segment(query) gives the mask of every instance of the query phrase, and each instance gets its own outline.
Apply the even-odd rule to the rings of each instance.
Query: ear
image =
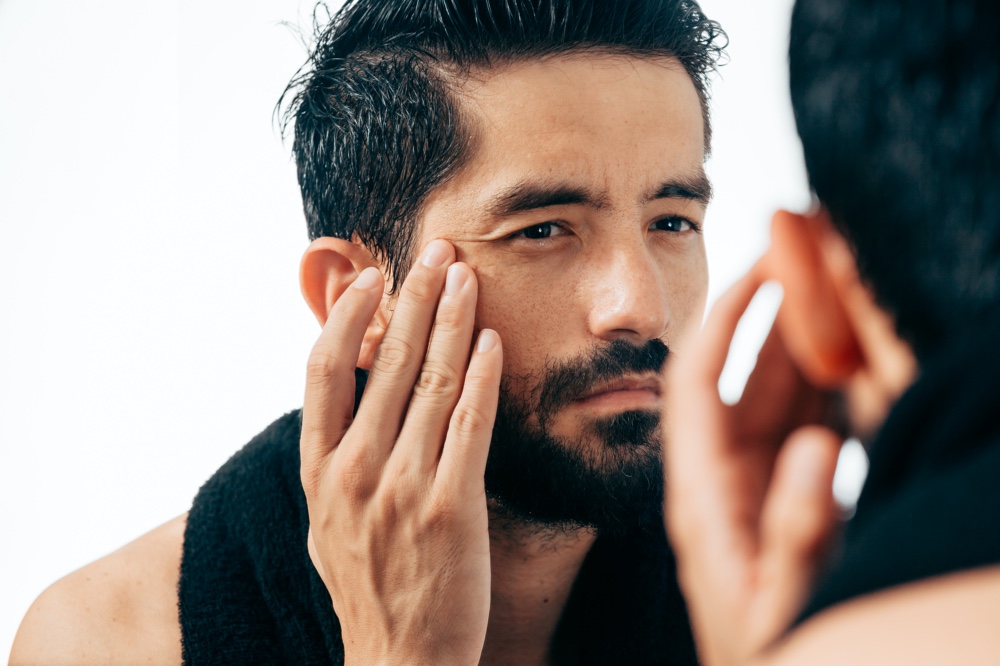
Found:
[[[780,281],[785,295],[776,321],[789,352],[807,379],[816,386],[823,388],[842,388],[863,363],[861,348],[853,319],[849,314],[844,301],[846,295],[842,285],[858,279],[854,262],[831,264],[827,259],[830,253],[827,245],[842,240],[832,226],[825,209],[805,215],[779,210],[772,219],[772,244],[763,266],[768,278]],[[845,270],[854,271],[854,275],[842,275]]]
[[[384,269],[368,249],[359,243],[332,237],[322,237],[313,241],[306,250],[300,263],[300,287],[305,300],[321,326],[325,324],[334,305],[356,278],[361,271],[370,266]],[[357,367],[370,369],[375,351],[384,334],[388,319],[388,313],[384,300],[367,329],[359,356]]]

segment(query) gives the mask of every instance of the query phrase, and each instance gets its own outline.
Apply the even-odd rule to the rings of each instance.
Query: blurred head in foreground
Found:
[[[810,181],[819,205],[808,216],[780,212],[774,219],[773,269],[795,306],[783,309],[785,340],[807,376],[820,385],[846,388],[854,422],[863,433],[877,427],[894,400],[912,380],[917,367],[997,317],[1000,300],[1000,46],[997,4],[986,0],[904,2],[900,0],[798,0],[793,11],[789,55],[791,96]]]

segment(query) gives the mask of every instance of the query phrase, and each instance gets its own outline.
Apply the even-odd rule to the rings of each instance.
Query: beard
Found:
[[[552,435],[551,424],[559,410],[585,394],[597,384],[627,375],[660,373],[669,353],[664,342],[652,339],[640,347],[618,339],[579,358],[547,364],[543,371],[534,375],[503,378],[492,441],[486,469],[485,485],[492,509],[502,517],[526,526],[572,528],[587,527],[603,532],[619,532],[635,527],[662,524],[663,479],[659,412],[648,410],[635,410],[587,420],[580,432],[569,438]]]

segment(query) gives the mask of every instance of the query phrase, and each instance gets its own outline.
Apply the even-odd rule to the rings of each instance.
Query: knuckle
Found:
[[[469,368],[466,377],[466,384],[479,390],[494,379],[494,373],[480,364],[472,363]]]
[[[471,404],[465,404],[458,407],[453,414],[451,422],[451,429],[457,433],[463,435],[477,435],[489,430],[491,431],[493,419],[491,415],[477,405]]]
[[[455,494],[448,488],[440,488],[430,497],[425,511],[424,522],[429,530],[446,530],[456,523],[458,516],[458,504],[455,500]]]
[[[344,457],[338,461],[333,480],[339,493],[350,499],[359,500],[367,496],[369,490],[371,474],[371,464],[365,457],[358,455]]]
[[[343,363],[338,355],[326,349],[316,349],[314,348],[310,354],[307,363],[307,378],[309,382],[325,382],[334,377],[337,376],[342,367]]]
[[[457,388],[457,381],[458,373],[451,366],[446,363],[428,361],[423,365],[414,389],[415,395],[426,397],[433,397],[454,392]]]
[[[300,480],[307,499],[313,499],[318,493],[320,485],[321,475],[319,471],[315,466],[303,464],[300,470]]]
[[[423,519],[426,507],[433,501],[433,490],[423,477],[407,473],[407,469],[395,468],[387,468],[383,474],[377,489],[371,495],[367,502],[371,515],[382,525],[408,525],[415,527],[424,524]]]
[[[416,348],[407,341],[394,337],[387,337],[378,348],[373,360],[372,371],[377,372],[385,372],[393,370],[403,365],[416,356]]]
[[[378,493],[373,502],[373,507],[376,513],[385,524],[391,524],[398,514],[398,506],[394,493],[388,492]]]
[[[469,313],[457,304],[449,300],[445,300],[439,306],[435,315],[435,328],[458,329]]]

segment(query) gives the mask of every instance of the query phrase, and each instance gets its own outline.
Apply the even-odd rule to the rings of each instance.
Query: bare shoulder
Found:
[[[1000,564],[915,582],[840,604],[814,617],[797,630],[776,650],[768,664],[852,664],[860,666],[868,664],[960,664],[972,666],[979,664],[997,664],[1000,647]]]
[[[182,515],[142,536],[115,552],[64,577],[42,593],[28,611],[17,633],[10,659],[11,666],[23,664],[59,664],[100,663],[104,664],[181,663],[181,637],[177,606],[177,586],[179,578],[186,515]]]

